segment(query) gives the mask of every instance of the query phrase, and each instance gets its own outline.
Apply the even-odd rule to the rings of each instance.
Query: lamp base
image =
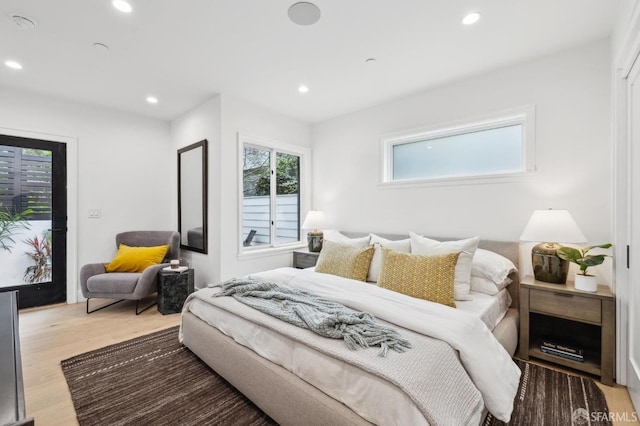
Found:
[[[556,251],[563,246],[556,243],[540,243],[533,247],[532,252],[532,263],[534,276],[537,281],[541,281],[549,283],[565,284],[566,282],[569,266],[569,261],[564,260],[557,256]]]
[[[322,250],[323,242],[323,231],[311,231],[307,234],[308,248],[310,252],[319,252]]]

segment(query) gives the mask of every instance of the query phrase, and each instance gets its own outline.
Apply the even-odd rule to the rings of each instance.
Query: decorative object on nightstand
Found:
[[[607,244],[592,246],[585,248],[579,250],[571,247],[563,247],[559,249],[557,253],[560,258],[577,264],[580,268],[580,272],[575,274],[575,288],[579,290],[593,292],[597,291],[597,279],[594,275],[587,274],[587,269],[592,266],[596,266],[602,264],[607,256],[603,254],[593,255],[589,255],[586,253],[595,248],[608,249],[612,247],[612,244],[608,243]]]
[[[164,315],[169,314],[177,313],[181,312],[185,301],[188,295],[194,292],[194,270],[186,267],[181,267],[172,270],[169,266],[161,270],[158,276],[158,311]]]
[[[303,269],[312,267],[316,265],[319,256],[319,252],[312,252],[305,250],[295,250],[293,253],[293,267],[299,269]]]
[[[539,281],[562,284],[566,282],[569,265],[568,261],[561,258],[557,255],[557,250],[563,247],[556,242],[571,243],[581,243],[587,241],[585,237],[567,210],[535,210],[520,237],[520,241],[527,241],[542,242],[534,246],[532,250],[532,263],[535,279]]]
[[[312,210],[308,212],[301,228],[310,230],[307,235],[308,245],[309,252],[321,252],[323,241],[323,232],[320,230],[326,228],[326,221],[324,213],[321,211]]]
[[[532,357],[599,376],[602,383],[611,386],[614,382],[615,336],[615,298],[607,286],[599,285],[596,292],[587,293],[576,290],[573,282],[569,281],[564,285],[535,281],[533,276],[526,276],[520,283],[520,326],[519,357],[526,361]]]

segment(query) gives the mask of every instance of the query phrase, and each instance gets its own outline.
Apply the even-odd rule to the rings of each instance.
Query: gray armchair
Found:
[[[157,292],[157,278],[158,272],[170,264],[164,263],[148,267],[142,273],[116,272],[107,273],[103,263],[83,265],[80,271],[80,282],[83,295],[86,299],[86,310],[88,314],[107,307],[124,300],[136,300],[136,316],[158,303],[155,302],[139,311],[139,301]],[[177,258],[179,254],[180,240],[179,233],[174,231],[132,231],[116,234],[116,248],[122,243],[129,246],[138,247],[156,246],[169,244],[169,248],[164,261]],[[120,299],[114,302],[89,311],[89,300],[93,298]]]

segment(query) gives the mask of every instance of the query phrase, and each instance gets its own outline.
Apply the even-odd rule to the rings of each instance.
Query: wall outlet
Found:
[[[88,212],[88,217],[90,218],[94,218],[94,219],[102,217],[101,216],[101,210],[99,209],[89,209]]]

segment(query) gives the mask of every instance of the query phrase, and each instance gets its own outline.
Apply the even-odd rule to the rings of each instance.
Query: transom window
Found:
[[[387,136],[382,138],[383,160],[382,183],[401,183],[497,177],[524,173],[533,170],[534,142],[533,107],[523,112],[466,124]]]

